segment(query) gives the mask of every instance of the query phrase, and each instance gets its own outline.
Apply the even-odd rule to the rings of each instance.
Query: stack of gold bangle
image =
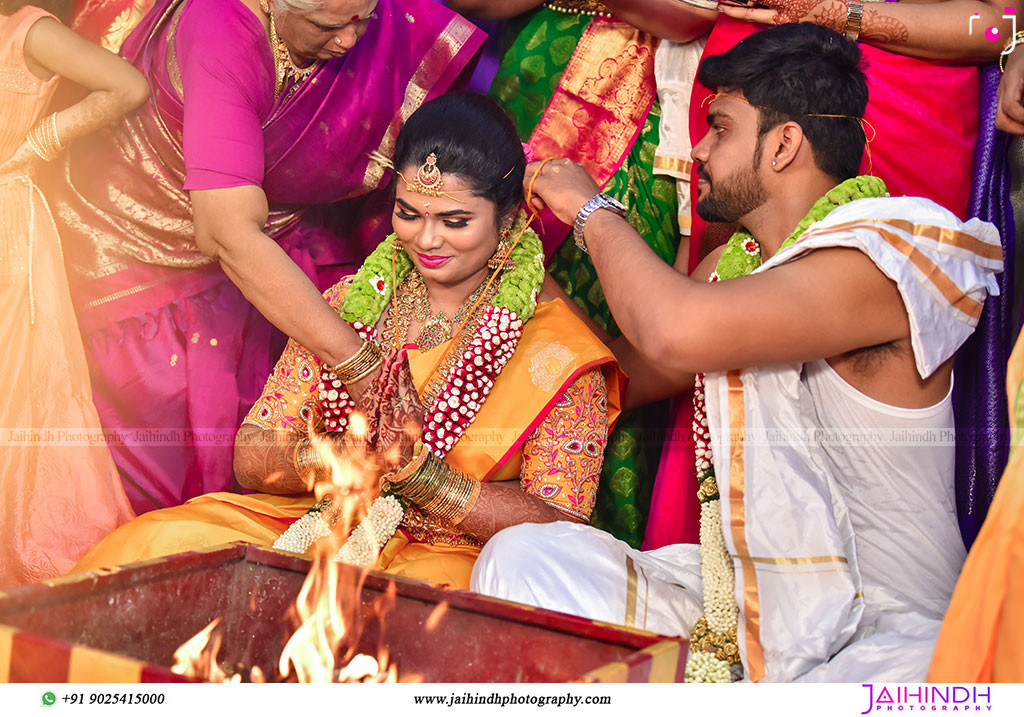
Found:
[[[481,484],[468,475],[454,469],[428,450],[423,450],[410,464],[389,478],[394,492],[420,507],[431,516],[456,526],[470,513],[479,496]]]
[[[29,131],[26,139],[32,150],[44,161],[48,162],[56,159],[64,148],[59,136],[56,121],[56,113],[52,113]]]
[[[350,358],[328,369],[332,373],[344,384],[350,385],[364,378],[374,371],[382,363],[382,354],[380,349],[374,341],[365,341],[358,351]]]
[[[298,476],[305,476],[309,471],[313,473],[315,481],[321,481],[328,477],[328,468],[325,464],[317,447],[307,438],[302,438],[298,443],[295,449],[293,460]]]

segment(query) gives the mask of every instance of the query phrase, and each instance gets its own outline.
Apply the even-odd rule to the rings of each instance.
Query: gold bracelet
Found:
[[[430,452],[424,452],[428,454],[419,469],[403,484],[399,485],[399,493],[415,504],[422,506],[433,501],[441,487],[444,476],[442,468],[445,464]]]
[[[454,526],[458,525],[471,513],[479,498],[482,488],[482,481],[472,480],[472,488],[469,496],[452,518],[451,523]]]
[[[50,114],[48,125],[54,145],[58,152],[63,150],[65,148],[63,143],[60,138],[57,123],[57,112]]]
[[[418,461],[419,465],[412,475],[392,487],[395,493],[418,505],[422,505],[433,500],[439,490],[443,477],[440,467],[444,465],[430,450],[423,450],[421,454],[422,460]]]
[[[1008,54],[1012,54],[1011,48],[1015,48],[1016,44],[1024,44],[1024,31],[1019,31],[1010,38],[1004,46],[999,59],[999,65],[1001,73],[1005,71],[1005,60]]]
[[[344,384],[350,385],[364,378],[374,371],[382,363],[382,352],[374,341],[365,341],[358,351],[351,357],[328,369],[333,374]]]
[[[480,483],[468,475],[451,467],[447,467],[446,476],[435,500],[423,508],[427,513],[443,521],[453,525],[465,518],[471,510],[479,495]]]

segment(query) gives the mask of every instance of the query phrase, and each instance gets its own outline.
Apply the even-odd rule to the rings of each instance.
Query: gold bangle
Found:
[[[420,453],[422,457],[416,470],[407,478],[392,487],[395,493],[418,505],[423,505],[432,501],[436,496],[442,482],[443,476],[441,468],[444,464],[428,450],[424,450]]]
[[[389,489],[393,492],[397,492],[395,486],[404,482],[410,477],[422,466],[426,459],[428,450],[424,450],[422,441],[417,440],[414,445],[412,458],[408,463],[397,471],[384,474],[381,479],[383,488]]]
[[[482,481],[472,480],[472,488],[469,496],[462,505],[451,520],[453,526],[458,525],[471,513],[479,498],[482,488]]]
[[[350,385],[364,378],[374,371],[382,363],[382,352],[374,341],[365,341],[358,351],[351,357],[328,369],[333,374],[344,384]]]
[[[32,131],[30,131],[26,137],[26,141],[33,152],[43,161],[47,162],[51,160],[51,158],[42,147],[40,147]]]
[[[1005,60],[1008,55],[1013,53],[1012,52],[1011,48],[1015,48],[1016,44],[1024,44],[1024,31],[1019,31],[1009,39],[1005,44],[999,58],[999,65],[1001,73],[1005,71]]]
[[[401,485],[396,489],[401,495],[417,505],[426,513],[436,519],[455,525],[467,516],[478,499],[480,492],[480,483],[470,476],[449,466],[431,453],[425,461],[423,466],[407,480],[405,485]]]
[[[309,438],[303,438],[297,443],[293,456],[293,464],[299,477],[304,477],[307,473],[312,472],[315,481],[319,482],[327,477],[328,470],[322,459],[318,449]]]
[[[26,137],[27,142],[35,154],[40,157],[43,161],[48,162],[53,161],[58,154],[50,149],[49,144],[45,138],[45,134],[42,130],[42,123],[30,129]]]
[[[53,145],[57,152],[63,151],[64,145],[60,138],[57,126],[57,113],[55,112],[50,115],[48,119],[48,127],[53,143]]]
[[[31,148],[43,161],[50,162],[57,158],[64,148],[59,136],[56,124],[56,112],[41,121],[29,131],[26,138]]]

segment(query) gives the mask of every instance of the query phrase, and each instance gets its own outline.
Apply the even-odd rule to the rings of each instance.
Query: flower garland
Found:
[[[543,247],[536,233],[529,229],[527,216],[521,210],[512,231],[519,238],[510,253],[516,268],[504,272],[496,292],[469,342],[453,342],[448,351],[462,349],[437,395],[424,414],[424,446],[442,460],[473,422],[501,371],[516,351],[524,323],[535,314],[537,297],[544,280]],[[406,252],[394,249],[393,233],[373,251],[353,279],[339,312],[365,340],[373,340],[381,315],[413,265]],[[388,495],[376,499],[367,516],[338,552],[337,559],[364,567],[372,564],[403,518],[405,513],[398,498]],[[348,425],[348,414],[356,407],[341,382],[322,368],[318,396],[324,415],[324,427],[331,431],[343,431]],[[317,503],[273,544],[275,548],[305,553],[316,539],[330,533],[331,526]],[[361,529],[368,520],[371,528]]]
[[[735,576],[733,560],[728,551],[723,534],[720,497],[714,469],[710,432],[705,409],[704,375],[698,373],[695,380],[693,436],[695,446],[698,499],[700,507],[700,542],[704,613],[691,631],[689,657],[684,678],[688,682],[728,682],[741,677],[742,669],[738,640],[738,607],[735,595]],[[855,199],[888,196],[883,180],[870,176],[860,176],[845,181],[820,198],[780,247],[780,251],[792,245],[815,222],[822,220],[834,209]],[[762,262],[761,247],[749,232],[741,229],[731,237],[709,280],[715,282],[751,274]]]

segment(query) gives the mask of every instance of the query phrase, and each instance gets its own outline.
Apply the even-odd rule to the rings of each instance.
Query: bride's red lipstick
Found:
[[[417,253],[417,257],[422,265],[427,268],[438,268],[448,261],[452,257],[448,256],[431,256]]]

